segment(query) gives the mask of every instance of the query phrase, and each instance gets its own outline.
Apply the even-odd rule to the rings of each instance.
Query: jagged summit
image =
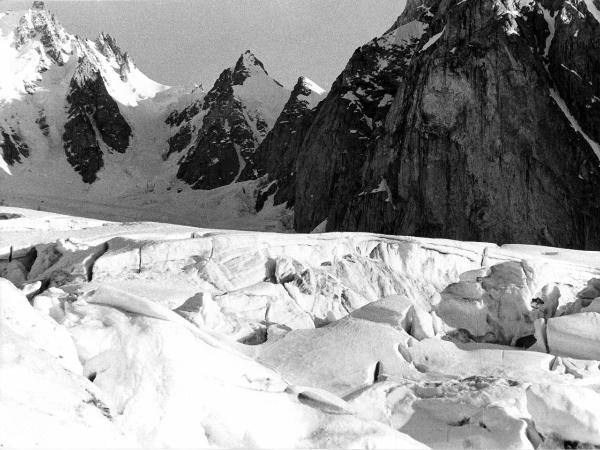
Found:
[[[20,15],[18,25],[14,33],[15,39],[15,45],[16,49],[26,51],[28,45],[33,44],[37,41],[42,43],[38,51],[42,60],[40,69],[45,70],[53,62],[59,65],[64,64],[72,52],[71,43],[73,37],[67,34],[62,26],[51,13],[47,10],[42,2],[34,2],[32,8],[23,13],[16,13]],[[44,59],[51,59],[45,62]]]
[[[232,70],[232,74],[231,76],[233,85],[242,85],[249,78],[256,75],[270,77],[262,62],[249,50],[247,50],[240,56]]]
[[[249,79],[257,79],[268,80],[269,84],[273,83],[280,87],[284,87],[278,82],[270,77],[262,62],[249,50],[240,55],[235,65],[224,70],[219,76],[213,87],[209,92],[207,98],[209,102],[222,95],[233,95],[233,86],[243,87]]]
[[[254,54],[251,50],[247,50],[241,54],[237,62],[234,70],[236,71],[246,69],[250,69],[257,66],[261,68],[264,72],[268,74],[263,64]]]
[[[170,116],[167,123],[172,126],[178,126],[179,130],[169,140],[168,155],[188,149],[181,161],[177,177],[197,189],[211,189],[235,182],[256,178],[260,171],[256,166],[255,153],[258,146],[273,126],[280,115],[291,92],[267,74],[263,64],[249,49],[241,55],[234,66],[223,71],[213,87],[203,100],[201,110],[197,101],[193,103],[181,113]]]

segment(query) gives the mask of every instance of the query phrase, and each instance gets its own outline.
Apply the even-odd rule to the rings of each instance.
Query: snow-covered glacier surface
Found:
[[[355,233],[296,235],[212,230],[156,223],[116,223],[0,206],[0,447],[88,448],[93,447],[352,448],[547,448],[600,445],[600,254],[543,247],[474,243]]]

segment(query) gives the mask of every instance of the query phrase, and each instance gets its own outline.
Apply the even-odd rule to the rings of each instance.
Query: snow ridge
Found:
[[[310,90],[318,95],[323,95],[326,91],[326,90],[322,88],[313,81],[310,79],[306,77],[302,77],[304,86]]]

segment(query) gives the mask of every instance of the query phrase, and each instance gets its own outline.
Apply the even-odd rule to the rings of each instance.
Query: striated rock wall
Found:
[[[316,114],[316,103],[320,98],[320,94],[312,91],[304,77],[300,77],[293,90],[291,95],[275,125],[257,149],[255,159],[256,168],[258,177],[268,174],[267,180],[268,184],[257,196],[256,210],[260,211],[268,197],[273,196],[273,205],[285,203],[288,208],[294,207],[296,187],[296,164],[306,133]]]
[[[534,2],[524,7],[515,2],[482,0],[470,2],[441,1],[431,5],[429,27],[407,65],[377,145],[363,158],[354,154],[352,171],[337,167],[328,173],[318,175],[312,185],[308,176],[315,168],[303,163],[305,175],[300,175],[296,205],[296,228],[304,232],[327,218],[329,230],[365,230],[386,233],[485,241],[534,243],[577,248],[600,248],[600,226],[595,218],[600,210],[600,176],[592,138],[596,134],[594,105],[594,56],[586,60],[585,55],[594,53],[598,24],[580,1],[577,6],[582,12],[567,12],[572,7],[565,3],[555,11],[556,33],[553,39],[541,5]],[[304,144],[304,162],[318,154],[307,143],[332,135],[312,128]],[[575,32],[566,30],[569,14],[577,16],[580,44],[567,45]],[[345,146],[335,145],[317,158],[331,158],[345,153]],[[576,131],[576,118],[584,114],[589,117],[581,123],[587,137]],[[356,186],[342,191],[331,189],[336,183]],[[570,64],[580,77],[565,69]],[[349,126],[342,124],[343,132],[350,133]],[[330,110],[330,120],[340,116]],[[548,58],[543,56],[550,41]],[[365,145],[359,148],[364,152],[370,147]]]
[[[414,52],[432,16],[427,8],[417,8],[417,2],[409,2],[404,13],[387,33],[356,50],[343,72],[334,83],[328,96],[322,103],[306,135],[298,156],[295,207],[295,229],[303,232],[310,231],[325,219],[331,219],[331,230],[339,229],[337,225],[338,208],[342,208],[354,197],[360,194],[362,189],[360,177],[363,165],[373,152],[380,135],[386,115]]]

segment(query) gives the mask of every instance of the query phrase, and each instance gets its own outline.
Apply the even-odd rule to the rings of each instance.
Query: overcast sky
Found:
[[[103,30],[115,37],[120,47],[130,53],[140,68],[151,78],[168,85],[191,85],[199,81],[209,88],[222,70],[233,65],[243,51],[250,48],[264,64],[269,73],[290,88],[301,74],[307,76],[327,89],[346,64],[354,49],[383,32],[390,27],[403,8],[405,0],[153,0],[81,1],[49,0],[45,4],[59,19],[69,32],[92,38]],[[31,5],[30,1],[0,0],[0,9],[26,9]]]

